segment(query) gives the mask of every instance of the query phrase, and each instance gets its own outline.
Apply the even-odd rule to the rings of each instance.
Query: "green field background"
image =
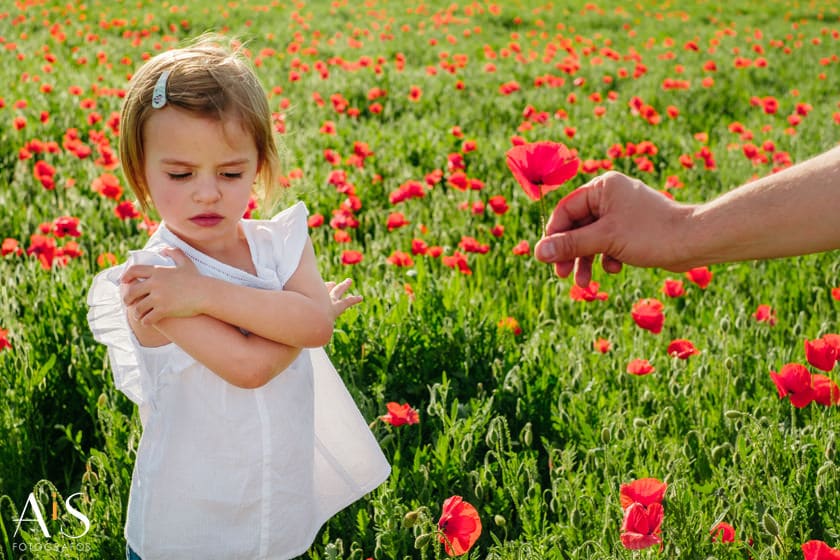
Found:
[[[339,318],[328,352],[394,468],[388,482],[329,521],[305,558],[389,559],[445,557],[441,544],[415,549],[415,538],[431,530],[445,498],[458,494],[478,509],[485,530],[468,558],[802,558],[801,544],[814,538],[840,546],[840,476],[836,455],[837,410],[814,404],[799,410],[779,398],[768,374],[791,362],[805,363],[804,341],[840,331],[832,288],[840,287],[840,261],[836,252],[775,261],[712,266],[713,280],[705,290],[668,271],[628,269],[612,277],[595,271],[607,301],[579,302],[568,297],[571,284],[531,257],[512,254],[516,243],[540,239],[540,207],[521,192],[504,163],[513,137],[564,142],[584,160],[602,161],[659,189],[676,180],[684,186],[668,190],[678,201],[702,202],[774,169],[774,152],[798,163],[835,145],[840,137],[840,15],[834,2],[491,2],[370,0],[363,2],[90,1],[6,1],[0,10],[0,238],[18,241],[23,253],[0,257],[0,324],[11,346],[0,351],[0,556],[7,558],[120,558],[130,476],[141,429],[135,408],[113,385],[106,355],[87,330],[85,296],[102,254],[112,253],[120,263],[149,237],[141,219],[118,219],[114,202],[91,188],[104,173],[122,176],[102,164],[97,146],[117,147],[111,122],[132,71],[146,58],[210,30],[244,41],[280,126],[287,184],[280,207],[301,199],[327,222],[311,232],[324,279],[351,278],[365,302]],[[621,547],[619,486],[642,476],[667,481],[662,549],[632,552]],[[49,540],[31,522],[14,538],[18,518],[30,492],[48,508],[52,491],[63,497],[82,491],[91,530],[77,542],[59,535],[79,528],[62,510]],[[27,251],[40,227],[63,216],[79,218],[80,238],[51,236],[59,247],[76,242],[82,254],[47,269]],[[348,197],[328,183],[331,170],[344,170],[361,203],[348,243],[338,243],[328,222]],[[411,254],[412,239],[465,255],[471,275],[446,266],[442,257],[413,255],[413,265],[399,268],[387,260],[396,250]],[[658,336],[637,327],[629,314],[634,302],[650,297],[664,301],[665,327]],[[463,140],[475,140],[476,150],[462,154],[467,177],[483,182],[483,189],[462,191],[447,183],[449,155],[463,151]],[[444,178],[421,197],[392,205],[388,195],[409,180],[421,181],[438,169]],[[419,424],[394,427],[377,420],[389,401],[407,402],[419,411]],[[647,163],[609,151],[646,141],[657,148]],[[688,338],[701,352],[685,361],[667,356],[668,342]],[[709,531],[721,519],[736,527],[737,543],[713,543]],[[39,159],[55,167],[55,189],[45,189],[32,170]],[[83,160],[63,146],[71,128],[93,152]],[[656,372],[639,378],[624,371],[633,358],[649,358]],[[567,191],[597,175],[583,172],[545,199],[550,208]],[[686,295],[671,299],[660,292],[666,277],[685,281]],[[772,141],[767,164],[745,158],[744,144],[761,147]],[[510,208],[503,216],[473,206],[504,195]],[[656,125],[630,110],[635,96],[661,116]],[[752,318],[759,303],[773,306],[778,321],[772,326]],[[465,252],[459,245],[465,235],[489,246],[485,254]],[[372,152],[360,167],[347,160],[360,141]],[[57,151],[23,153],[35,140],[57,143]],[[404,514],[423,508],[423,524],[404,528]],[[388,215],[400,211],[410,224],[389,232]],[[708,170],[696,155],[704,146],[713,153],[716,168]],[[362,252],[360,264],[342,265],[344,250]],[[776,98],[779,110],[769,115],[756,100]],[[592,349],[599,336],[613,344],[606,355]],[[498,325],[508,316],[517,320],[520,334]],[[329,148],[342,158],[336,167],[324,159]],[[254,216],[268,217],[278,208],[258,207]],[[320,132],[326,121],[334,123],[335,135]],[[373,87],[386,93],[371,101]]]

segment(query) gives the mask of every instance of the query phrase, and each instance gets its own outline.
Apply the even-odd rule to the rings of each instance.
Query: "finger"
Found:
[[[592,277],[592,264],[594,259],[592,256],[577,258],[575,269],[575,283],[582,288],[588,288]]]
[[[149,265],[132,265],[127,267],[120,278],[121,283],[130,283],[136,280],[148,278],[154,270],[154,267]]]
[[[570,261],[582,257],[589,257],[599,253],[603,253],[608,247],[609,241],[606,235],[606,229],[603,224],[603,220],[598,220],[588,225],[568,231],[549,235],[541,239],[535,246],[535,257],[542,262],[557,262]]]
[[[598,204],[600,196],[599,181],[602,177],[597,177],[588,183],[576,189],[561,199],[555,207],[550,216],[546,228],[547,235],[571,230],[585,220],[590,221],[598,217]]]
[[[328,292],[332,292],[336,285],[336,283],[332,281],[326,281],[325,284],[325,286]]]
[[[170,247],[166,247],[160,253],[170,258],[174,261],[176,267],[182,265],[190,264],[191,262],[189,258],[185,255],[181,249],[177,248]]]
[[[604,270],[608,273],[613,274],[620,272],[624,263],[608,255],[602,255],[602,266]]]
[[[566,261],[558,262],[554,264],[555,269],[555,273],[558,277],[563,278],[567,278],[571,273],[574,269],[575,263],[572,259],[572,261]]]
[[[362,296],[354,296],[349,296],[336,302],[334,305],[337,310],[339,315],[351,307],[358,304],[363,300]]]
[[[351,279],[348,278],[339,283],[335,285],[331,291],[331,295],[337,299],[340,299],[341,297],[346,291],[352,283]]]
[[[123,297],[123,303],[127,306],[131,306],[135,305],[140,301],[147,297],[149,294],[148,290],[140,282],[136,282],[133,284],[129,285],[128,289],[124,290]]]

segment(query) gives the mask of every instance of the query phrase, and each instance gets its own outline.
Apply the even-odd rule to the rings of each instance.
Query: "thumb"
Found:
[[[596,220],[590,224],[574,229],[549,235],[541,239],[535,246],[535,257],[542,262],[551,263],[563,263],[573,261],[578,258],[594,256],[599,253],[608,252],[608,242],[605,229],[600,221]]]
[[[167,247],[162,250],[161,254],[172,259],[175,265],[178,266],[185,264],[189,261],[188,257],[181,250],[177,248]]]

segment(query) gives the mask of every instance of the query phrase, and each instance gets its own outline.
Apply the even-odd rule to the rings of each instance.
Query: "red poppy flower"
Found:
[[[52,226],[52,230],[56,237],[62,238],[68,235],[72,237],[80,237],[81,233],[79,230],[79,218],[70,216],[62,216],[54,220]]]
[[[415,102],[419,101],[422,96],[422,89],[416,85],[411,85],[409,92],[409,97],[410,101]]]
[[[812,540],[803,544],[801,548],[804,556],[804,560],[840,560],[840,550],[828,546],[825,542],[817,540]]]
[[[676,280],[668,278],[664,282],[661,291],[668,297],[674,298],[683,296],[685,293],[683,282],[680,280]]]
[[[23,249],[19,244],[18,240],[11,238],[5,238],[2,243],[2,249],[0,249],[0,255],[5,256],[10,254],[14,254],[18,256],[22,255]]]
[[[838,352],[836,347],[822,338],[814,340],[805,340],[805,349],[807,361],[815,368],[825,371],[830,371],[833,369],[838,357]]]
[[[803,408],[812,402],[815,397],[810,373],[804,365],[796,363],[790,363],[783,366],[779,373],[772,371],[770,373],[771,378],[776,385],[780,399],[789,395],[791,403],[798,408]]]
[[[526,240],[522,240],[513,247],[512,251],[514,255],[521,256],[530,254],[530,243]]]
[[[840,287],[836,287],[831,289],[831,294],[832,298],[838,301],[840,301]]]
[[[11,344],[8,339],[8,330],[0,328],[0,351],[1,351],[7,348],[11,348]]]
[[[362,253],[357,251],[351,250],[346,250],[342,252],[341,260],[342,264],[347,265],[352,265],[360,263],[362,261],[363,257]]]
[[[647,507],[639,503],[633,503],[626,509],[621,529],[621,541],[623,546],[628,549],[635,550],[643,549],[663,542],[659,536],[664,515],[664,509],[660,503],[654,503]]]
[[[388,262],[398,267],[412,267],[414,264],[414,262],[410,255],[404,252],[400,251],[394,251],[387,259]]]
[[[425,255],[428,250],[428,246],[424,240],[416,238],[412,240],[412,246],[411,251],[413,255]]]
[[[634,304],[631,313],[634,320],[639,327],[655,334],[660,333],[663,327],[665,318],[663,313],[664,305],[658,300],[654,298],[646,298]]]
[[[440,542],[444,544],[446,553],[451,556],[456,556],[464,554],[470,550],[480,536],[482,528],[481,521],[476,509],[472,505],[465,501],[459,496],[452,496],[443,503],[442,514],[438,522],[438,528],[442,533],[439,537]]]
[[[686,359],[693,355],[701,353],[689,340],[683,339],[675,339],[668,345],[667,352],[669,355],[680,359]]]
[[[93,180],[91,188],[94,191],[107,198],[114,200],[119,200],[122,195],[123,191],[118,179],[114,174],[105,173]]]
[[[607,353],[611,348],[611,344],[609,340],[600,337],[594,341],[593,346],[595,350],[603,354]]]
[[[504,196],[498,195],[491,197],[488,201],[488,205],[494,213],[498,215],[503,215],[510,209]]]
[[[713,274],[706,266],[691,269],[685,273],[687,278],[692,282],[702,289],[706,288],[712,280]]]
[[[518,336],[523,332],[517,320],[513,317],[508,316],[502,319],[496,324],[499,329],[505,329],[510,330],[513,334]]]
[[[460,253],[459,251],[455,251],[452,256],[442,256],[442,263],[446,266],[455,269],[457,269],[462,273],[466,275],[471,275],[472,271],[469,265],[465,254]],[[431,248],[430,253],[431,255]]]
[[[821,374],[812,374],[811,381],[815,401],[824,406],[830,406],[840,404],[840,389],[835,382],[826,376]]]
[[[769,305],[765,304],[759,304],[753,316],[757,322],[765,322],[772,326],[776,324],[776,313]]]
[[[667,483],[662,482],[655,478],[642,478],[626,484],[622,484],[620,488],[620,499],[622,508],[627,509],[632,503],[638,503],[646,507],[652,504],[661,502],[667,489]]]
[[[576,155],[563,144],[549,141],[544,141],[512,147],[506,154],[507,164],[517,181],[525,192],[527,196],[533,200],[538,200],[546,193],[557,188],[576,174],[580,164]]]
[[[136,208],[131,200],[125,200],[117,204],[114,209],[114,214],[119,218],[124,220],[127,219],[140,218],[140,213]]]
[[[308,227],[312,228],[316,228],[322,226],[325,220],[322,214],[317,213],[309,216],[307,221]]]
[[[591,280],[589,284],[586,288],[579,287],[576,283],[571,285],[569,294],[571,299],[575,301],[580,301],[589,302],[597,300],[606,301],[609,297],[607,293],[603,291],[599,291],[599,283]]]
[[[729,524],[724,522],[720,522],[710,531],[712,540],[714,542],[732,543],[735,542],[735,529]]]
[[[390,402],[386,405],[388,413],[380,417],[381,420],[394,426],[399,426],[407,424],[411,425],[419,423],[419,416],[416,410],[414,409],[407,403],[400,404],[396,402]]]
[[[98,268],[104,268],[117,265],[117,257],[113,253],[107,252],[98,255],[96,260]]]
[[[645,359],[632,359],[626,369],[627,373],[635,375],[646,375],[651,373],[656,370],[649,361]]]
[[[470,180],[464,172],[459,170],[452,173],[447,179],[447,183],[453,187],[459,190],[464,191],[468,190],[470,186]]]
[[[387,227],[389,231],[402,227],[409,224],[404,215],[400,212],[394,212],[389,215],[387,219]]]
[[[463,236],[458,245],[460,249],[467,253],[471,253],[486,254],[489,250],[489,245],[480,243],[477,239],[469,236]]]

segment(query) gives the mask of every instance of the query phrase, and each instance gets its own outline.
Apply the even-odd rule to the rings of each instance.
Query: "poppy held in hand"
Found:
[[[579,161],[575,154],[563,144],[549,141],[543,141],[515,146],[506,153],[507,164],[516,179],[528,197],[535,201],[540,200],[544,194],[557,188],[576,174],[579,167]]]
[[[459,496],[452,496],[444,502],[441,516],[438,522],[438,528],[441,532],[439,539],[445,546],[446,553],[451,556],[458,556],[468,552],[480,536],[482,528],[480,517],[474,507]]]

